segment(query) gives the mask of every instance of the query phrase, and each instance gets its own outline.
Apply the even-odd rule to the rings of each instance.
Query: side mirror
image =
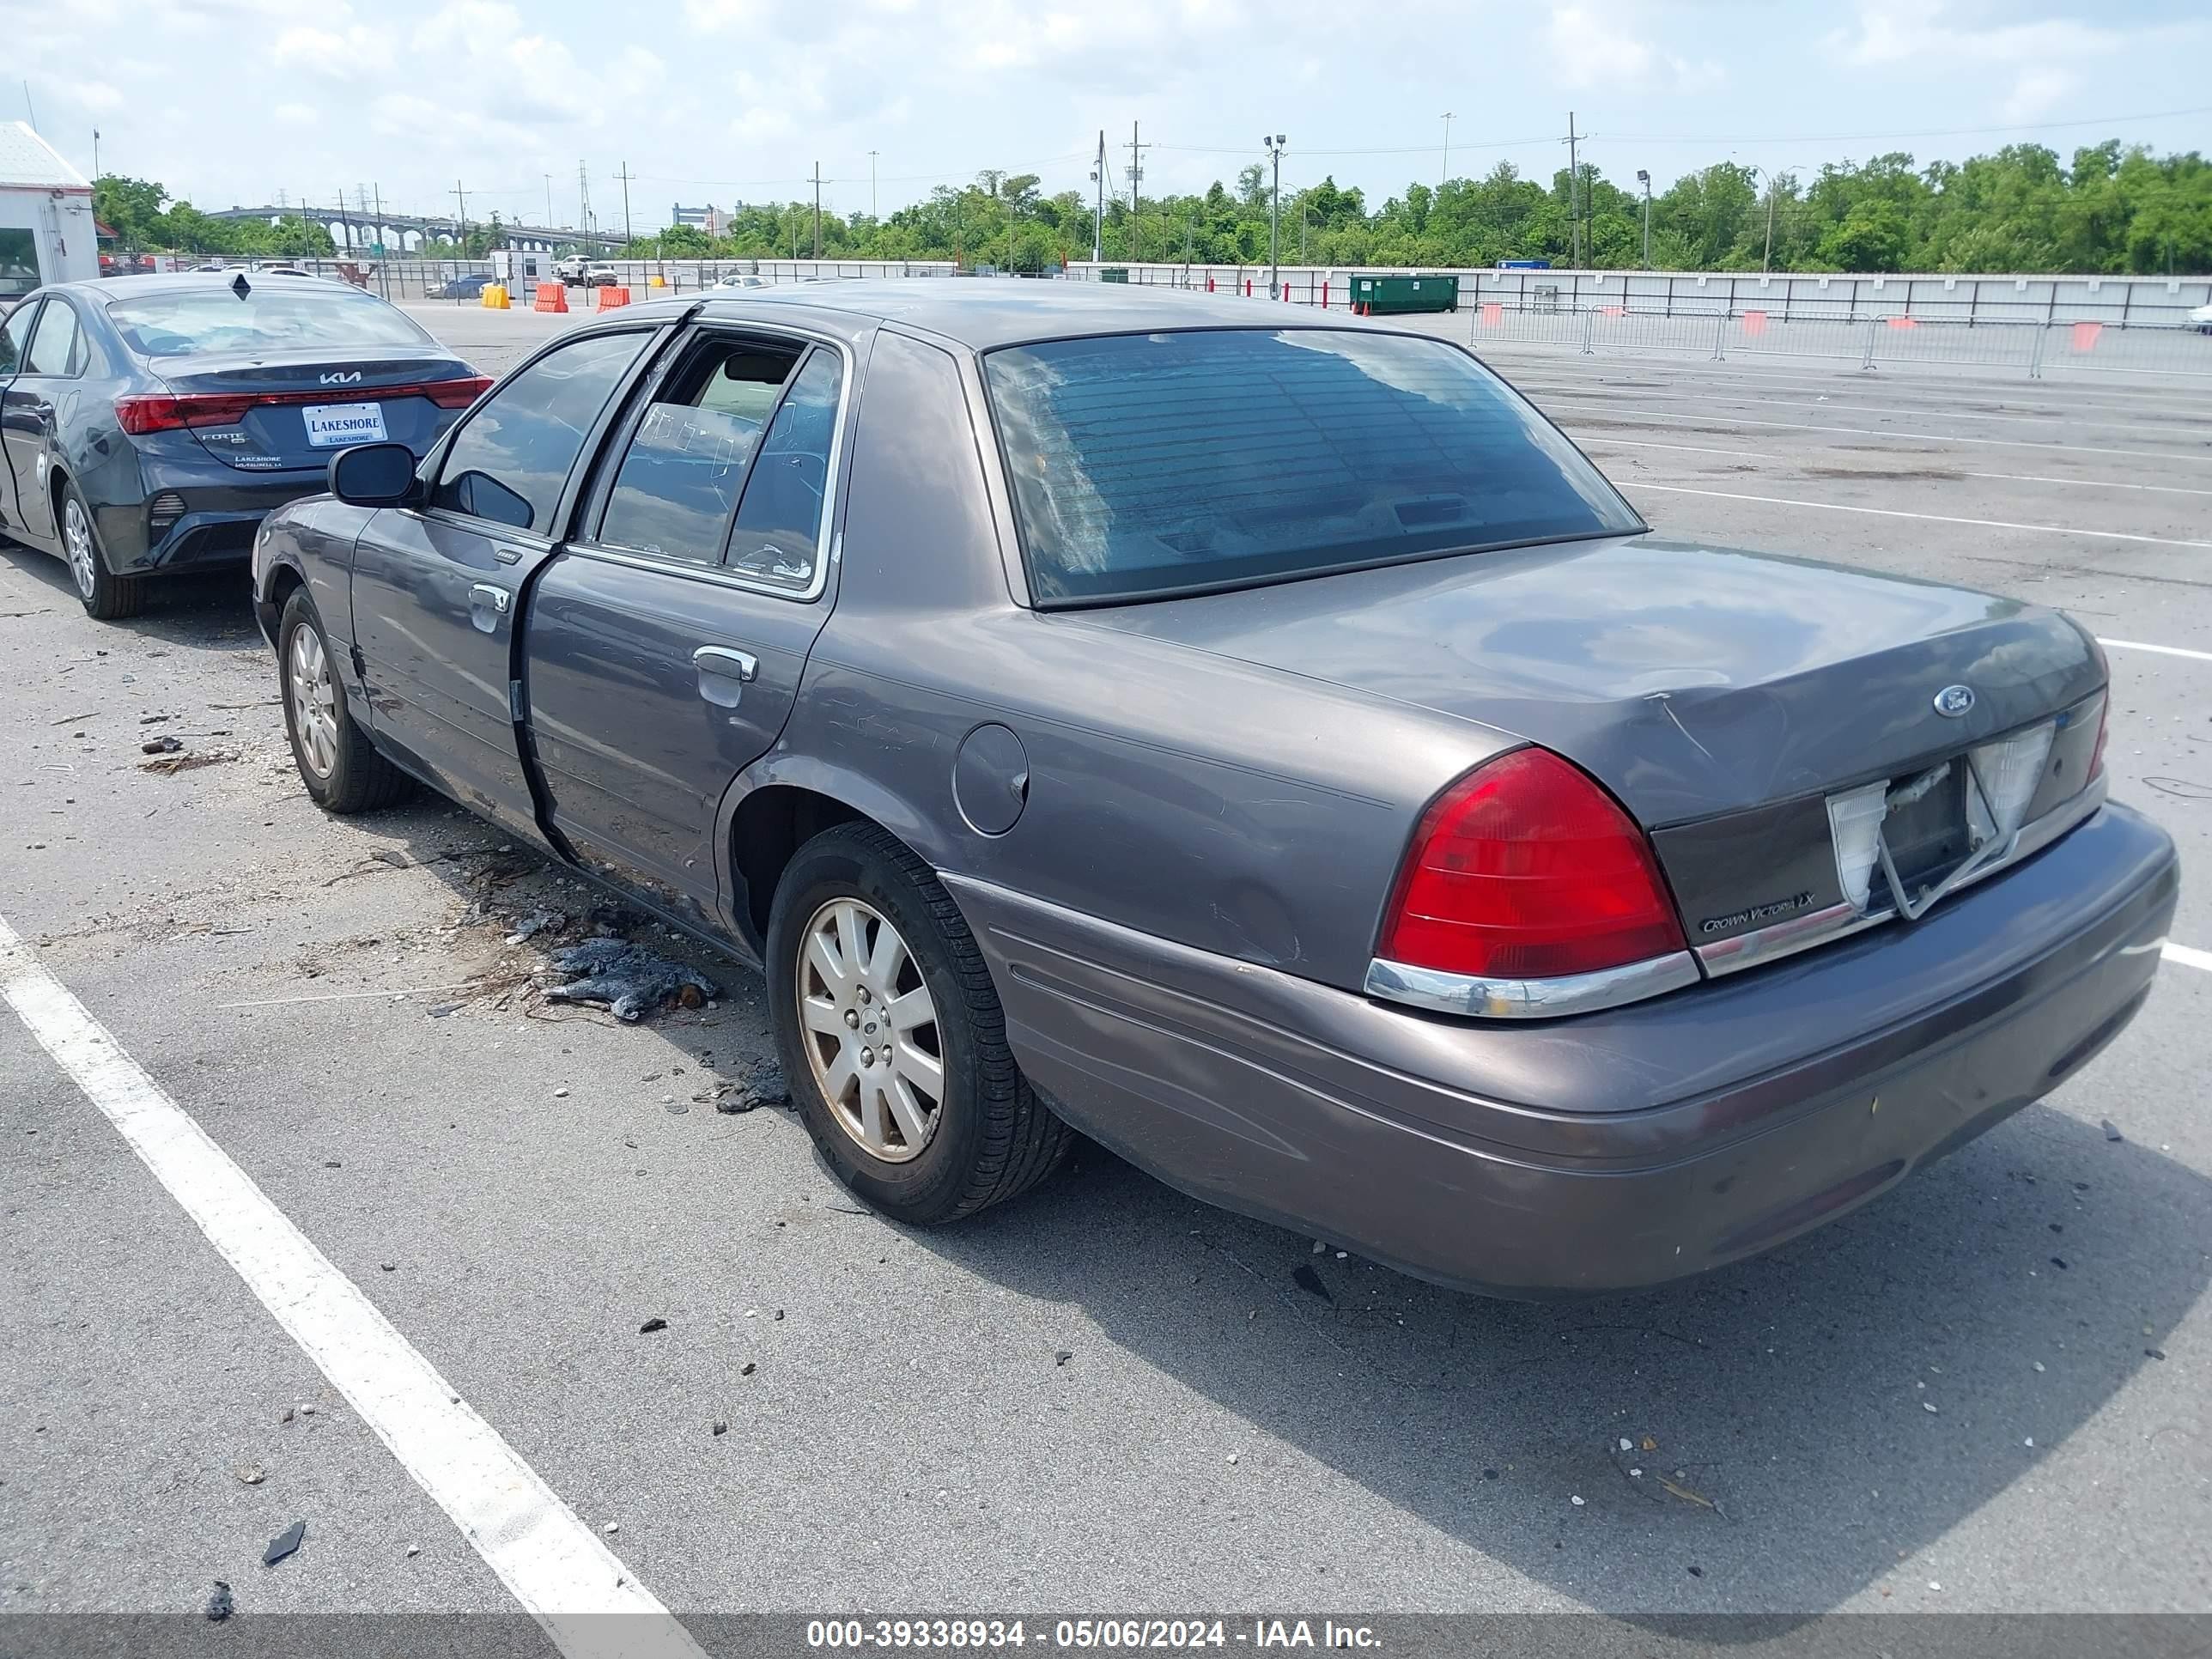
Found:
[[[416,458],[405,445],[391,442],[349,447],[331,458],[326,472],[329,493],[348,504],[368,507],[387,507],[404,505],[412,497],[416,484]]]

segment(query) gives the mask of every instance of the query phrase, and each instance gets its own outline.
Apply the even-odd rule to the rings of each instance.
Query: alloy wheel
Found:
[[[317,780],[328,780],[335,765],[337,750],[337,706],[326,653],[313,628],[301,625],[293,630],[286,686],[301,756]]]
[[[802,933],[796,983],[799,1026],[814,1079],[840,1127],[870,1156],[890,1164],[910,1161],[926,1149],[941,1121],[945,1088],[943,1044],[934,1002],[912,951],[889,919],[862,899],[842,896],[819,907]]]
[[[81,504],[73,496],[66,501],[64,512],[64,540],[66,562],[79,593],[88,601],[95,593],[97,574],[96,555],[89,522]]]

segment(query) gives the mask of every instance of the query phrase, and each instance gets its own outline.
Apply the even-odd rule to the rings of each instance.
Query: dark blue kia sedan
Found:
[[[50,286],[30,293],[0,325],[0,533],[64,559],[87,611],[103,620],[134,615],[144,606],[150,576],[246,562],[257,526],[271,508],[323,489],[329,457],[349,445],[393,441],[423,454],[489,383],[395,307],[352,288],[301,275],[240,272],[149,276]]]

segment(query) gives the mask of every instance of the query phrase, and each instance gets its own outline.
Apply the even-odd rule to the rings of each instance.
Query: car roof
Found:
[[[349,285],[326,281],[303,271],[276,270],[249,271],[241,269],[212,272],[182,272],[131,275],[52,284],[43,291],[68,290],[102,302],[118,297],[200,289],[228,289],[240,275],[251,284],[264,280],[283,280],[313,284],[312,292],[361,293]]]
[[[768,317],[774,309],[787,307],[842,314],[856,322],[894,322],[933,333],[978,351],[1023,342],[1180,328],[1367,328],[1347,313],[1326,313],[1234,296],[1209,295],[1189,290],[1073,280],[936,277],[863,279],[775,286],[747,292],[742,299],[708,298],[707,314],[720,318]],[[654,304],[681,310],[683,301]]]

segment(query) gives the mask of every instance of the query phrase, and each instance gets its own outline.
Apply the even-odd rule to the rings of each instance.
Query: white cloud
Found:
[[[1638,19],[1621,9],[1604,5],[1569,4],[1551,12],[1544,36],[1554,73],[1563,86],[1572,90],[1654,91],[1684,94],[1709,90],[1725,82],[1725,70],[1710,59],[1693,61],[1662,48],[1645,36]]]
[[[2057,68],[2028,69],[2020,74],[2002,109],[2008,119],[2027,125],[2062,107],[2068,97],[2081,85],[2081,76],[2069,70]]]
[[[78,103],[97,114],[120,107],[125,102],[123,94],[114,87],[102,81],[85,81],[76,84],[73,90]]]

